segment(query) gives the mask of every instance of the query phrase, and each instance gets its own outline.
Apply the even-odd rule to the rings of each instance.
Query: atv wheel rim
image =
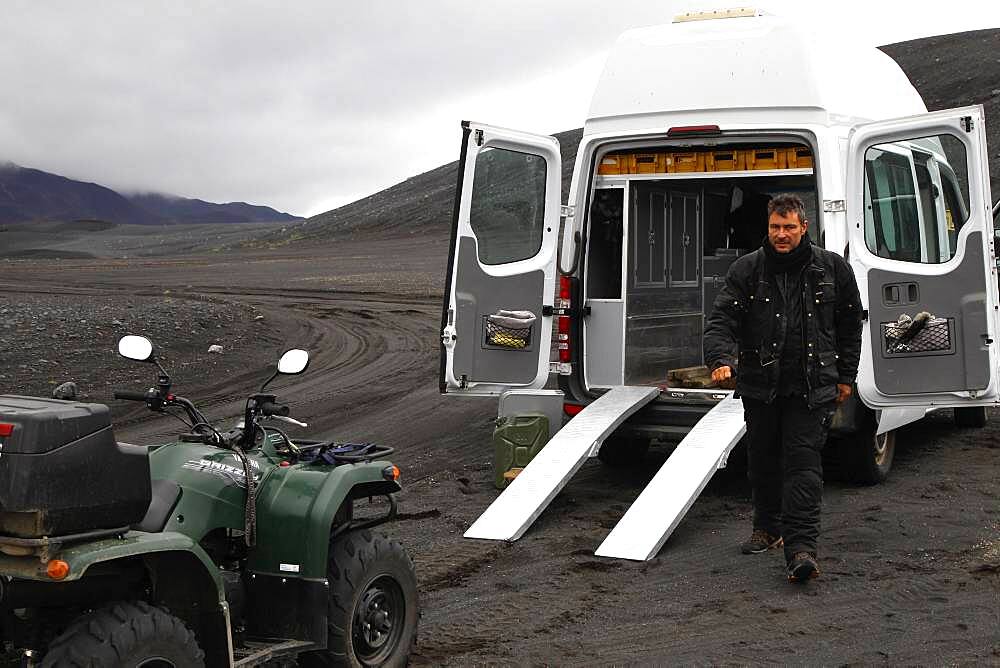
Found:
[[[379,665],[391,656],[399,643],[404,624],[405,600],[401,587],[395,579],[387,575],[381,575],[368,583],[358,601],[353,618],[352,639],[356,656],[364,665]]]

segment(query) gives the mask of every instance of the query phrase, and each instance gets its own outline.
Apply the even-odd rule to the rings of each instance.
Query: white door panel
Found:
[[[859,395],[869,407],[970,406],[996,403],[998,395],[997,293],[984,122],[981,107],[969,107],[856,126],[849,140],[847,167],[847,203],[849,255],[869,315],[863,331],[863,347],[858,379]],[[950,164],[949,174],[958,173],[956,189],[944,183],[937,162],[925,164],[926,174],[918,177],[914,155]],[[900,317],[926,322],[922,328],[900,325]]]
[[[448,394],[497,395],[508,389],[537,389],[546,385],[549,369],[561,192],[561,161],[557,139],[465,121],[441,331],[440,391]],[[517,312],[525,317],[520,323],[512,321],[510,314],[498,318],[500,311]]]

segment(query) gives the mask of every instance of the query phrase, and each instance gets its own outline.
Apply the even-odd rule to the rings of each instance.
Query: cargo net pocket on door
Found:
[[[885,349],[887,354],[940,353],[948,353],[953,351],[950,322],[945,318],[937,318],[926,312],[921,312],[912,318],[905,314],[900,316],[896,323],[882,323],[885,340]]]
[[[536,317],[531,311],[520,311],[498,310],[497,313],[486,316],[485,331],[486,344],[491,347],[522,350],[528,348],[531,342],[531,333]]]

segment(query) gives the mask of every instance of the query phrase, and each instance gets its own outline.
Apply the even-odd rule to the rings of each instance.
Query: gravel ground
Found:
[[[212,299],[177,298],[168,290],[160,296],[51,294],[46,292],[0,293],[0,394],[49,396],[54,388],[67,380],[76,383],[79,400],[111,403],[113,389],[143,389],[155,383],[155,367],[120,358],[117,353],[117,340],[125,334],[145,334],[154,341],[161,364],[168,370],[178,390],[188,381],[203,383],[206,376],[231,377],[244,369],[246,350],[266,326],[265,317],[251,306]],[[137,414],[135,405],[113,403],[115,418]],[[212,344],[222,346],[222,353],[208,353]]]
[[[383,530],[403,542],[417,564],[424,613],[413,665],[584,665],[634,663],[843,665],[897,664],[1000,665],[1000,491],[995,480],[1000,460],[1000,416],[994,411],[986,430],[956,430],[947,411],[903,430],[893,475],[884,485],[864,489],[828,481],[821,539],[823,578],[802,589],[786,584],[779,555],[744,558],[734,547],[748,532],[750,505],[745,477],[736,469],[718,474],[657,557],[645,564],[595,558],[593,551],[657,470],[667,453],[655,448],[640,467],[616,471],[589,461],[520,541],[510,544],[463,540],[462,533],[494,499],[490,444],[495,401],[442,398],[437,391],[439,284],[443,253],[437,245],[406,243],[406,252],[381,261],[394,263],[392,272],[372,261],[387,245],[358,242],[311,249],[311,254],[226,255],[108,262],[99,260],[23,261],[0,263],[1,390],[48,393],[54,383],[72,377],[92,400],[107,399],[113,386],[145,387],[153,378],[148,368],[116,358],[115,339],[126,331],[147,334],[159,344],[179,392],[193,399],[215,420],[238,416],[244,396],[256,389],[282,348],[305,347],[314,354],[308,373],[276,383],[276,391],[310,427],[299,435],[380,442],[397,447],[393,460],[404,471],[400,519]],[[139,443],[163,442],[178,433],[177,423],[130,405],[114,405],[118,438]],[[220,357],[206,353],[211,342],[226,347]]]

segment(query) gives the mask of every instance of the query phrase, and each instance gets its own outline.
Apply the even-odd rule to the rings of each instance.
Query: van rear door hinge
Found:
[[[965,116],[961,118],[960,123],[963,130],[967,132],[971,132],[974,126],[971,116]]]
[[[564,218],[573,218],[575,215],[575,205],[560,205],[560,216]]]
[[[484,134],[482,129],[476,129],[475,132],[475,140],[477,146],[482,146],[484,142]]]

